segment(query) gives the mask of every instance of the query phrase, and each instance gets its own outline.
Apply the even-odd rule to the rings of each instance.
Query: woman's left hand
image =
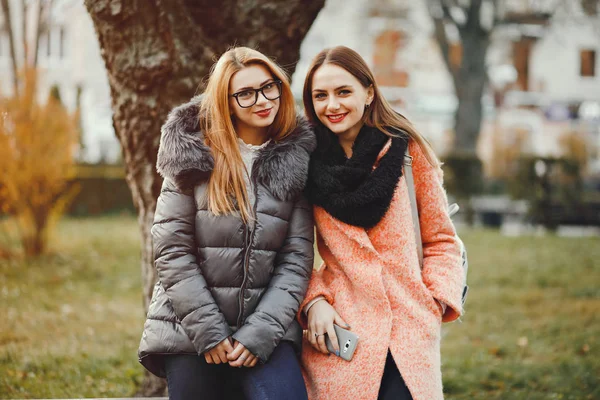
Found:
[[[258,363],[258,358],[251,353],[244,345],[236,341],[234,344],[234,350],[226,356],[229,361],[229,365],[233,367],[253,367]]]

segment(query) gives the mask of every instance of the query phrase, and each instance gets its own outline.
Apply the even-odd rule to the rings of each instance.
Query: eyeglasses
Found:
[[[282,81],[278,80],[274,80],[266,84],[258,89],[249,88],[233,94],[234,95],[230,95],[235,98],[238,104],[242,108],[247,108],[251,107],[257,103],[259,91],[267,100],[275,100],[281,97],[281,89]]]

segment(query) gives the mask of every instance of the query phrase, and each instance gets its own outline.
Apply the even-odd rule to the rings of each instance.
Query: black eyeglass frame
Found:
[[[245,89],[240,92],[229,95],[235,98],[238,105],[242,108],[249,108],[255,105],[258,100],[258,96],[259,92],[268,100],[275,100],[281,97],[282,93],[282,80],[274,80],[270,82],[257,89],[251,88]],[[254,101],[251,105],[247,106],[242,106],[239,101],[238,96],[242,93],[246,91],[250,91],[250,90],[254,91],[255,97]],[[263,90],[267,86],[272,84],[276,84],[279,89],[279,95],[274,98],[270,98],[266,96]]]

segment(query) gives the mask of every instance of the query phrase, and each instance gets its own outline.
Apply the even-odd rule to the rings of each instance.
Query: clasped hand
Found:
[[[240,343],[236,341],[232,341],[230,337],[228,337],[221,342],[216,346],[210,350],[204,353],[205,359],[208,364],[214,364],[229,363],[230,366],[235,367],[253,367],[258,363],[258,358],[254,355]]]

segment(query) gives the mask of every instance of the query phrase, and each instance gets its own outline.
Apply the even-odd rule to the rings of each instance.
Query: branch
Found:
[[[451,17],[450,9],[448,5],[444,0],[440,0],[439,3],[443,12],[444,18],[445,19],[452,20],[452,15]]]
[[[14,36],[11,18],[10,10],[10,6],[8,0],[0,0],[1,5],[5,20],[5,28],[9,37],[9,41],[11,58],[13,74],[13,84],[14,94],[16,97],[19,93],[18,74],[18,68],[15,49]]]
[[[498,0],[491,0],[493,8],[494,8],[494,17],[492,26],[492,30],[496,28],[501,22],[501,16],[500,14],[501,8],[500,8]]]
[[[33,56],[33,60],[32,64],[34,68],[37,67],[38,62],[39,44],[41,36],[46,32],[47,28],[47,24],[45,20],[49,18],[50,10],[52,6],[52,0],[37,0],[37,18],[35,34],[34,41]]]
[[[42,0],[37,0],[37,19],[35,29],[34,43],[33,52],[33,58],[32,65],[34,68],[37,67],[38,60],[39,44],[41,32],[41,21],[42,17],[41,17],[43,9],[42,4]]]
[[[452,77],[454,82],[456,83],[458,78],[457,73],[453,67],[450,58],[450,44],[446,32],[445,23],[445,19],[449,16],[448,12],[449,12],[448,6],[442,1],[435,3],[430,3],[429,9],[434,25],[434,32],[436,40],[439,46],[444,60],[448,70]],[[442,13],[435,9],[435,5],[437,5],[442,9]]]
[[[28,18],[27,17],[28,7],[25,0],[21,0],[22,23],[21,25],[22,31],[23,57],[23,65],[26,66],[28,65],[29,51],[28,47],[27,34],[27,22]]]
[[[465,25],[469,30],[474,29],[476,30],[481,29],[480,13],[481,11],[482,0],[472,0],[467,13],[467,22]]]

